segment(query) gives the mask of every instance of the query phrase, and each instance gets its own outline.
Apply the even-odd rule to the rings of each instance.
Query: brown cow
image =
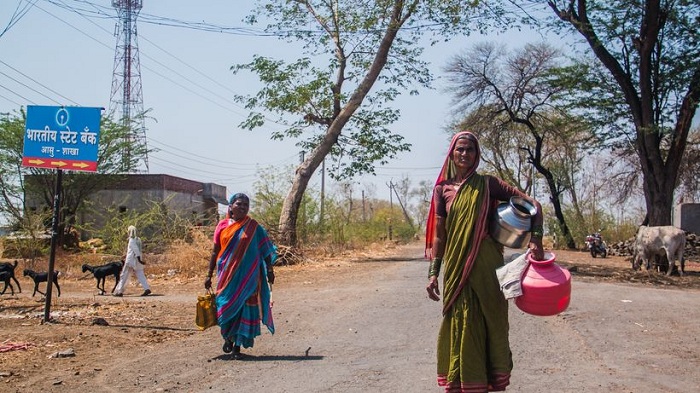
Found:
[[[645,262],[648,271],[650,267],[650,260],[658,255],[667,257],[669,264],[666,275],[671,275],[676,260],[678,260],[680,265],[679,274],[682,276],[684,272],[684,262],[683,255],[686,239],[686,235],[684,231],[673,226],[641,226],[638,230],[635,243],[635,254],[633,260],[633,270],[640,269],[641,261]]]

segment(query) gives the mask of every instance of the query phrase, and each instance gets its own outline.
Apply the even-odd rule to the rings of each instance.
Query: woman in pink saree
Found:
[[[223,352],[232,353],[235,359],[243,358],[239,347],[249,348],[253,346],[255,337],[261,334],[261,321],[274,335],[274,325],[271,312],[270,299],[271,294],[270,285],[274,283],[273,265],[276,259],[276,250],[263,227],[247,215],[249,208],[249,198],[244,194],[239,193],[230,198],[228,218],[220,221],[215,231],[213,252],[210,260],[208,274],[204,284],[206,290],[211,288],[211,278],[216,265],[218,278],[216,290],[217,319],[224,339]]]

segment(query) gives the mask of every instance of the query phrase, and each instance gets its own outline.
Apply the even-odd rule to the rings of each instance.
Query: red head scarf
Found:
[[[465,179],[469,178],[474,173],[475,173],[480,161],[480,146],[477,137],[469,131],[463,131],[455,134],[452,139],[449,147],[448,152],[441,170],[435,182],[435,186],[444,181],[456,176],[456,168],[453,162],[452,157],[457,140],[465,138],[473,142],[477,153],[474,164],[467,174]],[[429,259],[433,258],[433,245],[436,228],[435,209],[434,195],[431,199],[430,209],[427,220],[426,229],[426,238],[425,257]]]

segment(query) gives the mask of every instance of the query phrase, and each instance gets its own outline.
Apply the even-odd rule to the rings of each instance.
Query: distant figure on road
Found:
[[[275,279],[273,265],[277,257],[275,248],[264,228],[248,215],[249,207],[249,198],[245,194],[237,193],[230,198],[227,217],[218,224],[213,237],[214,244],[207,277],[204,283],[205,289],[210,289],[212,285],[211,281],[215,266],[217,270],[216,302],[217,310],[217,319],[224,339],[223,352],[232,353],[235,359],[241,359],[240,346],[248,348],[253,346],[255,337],[261,334],[260,322],[266,325],[269,331],[274,334],[274,327],[270,304],[271,292],[270,288]]]
[[[142,241],[136,234],[136,227],[132,225],[128,227],[127,231],[128,235],[128,241],[126,254],[124,262],[124,266],[121,273],[120,279],[113,296],[122,297],[131,275],[134,272],[144,291],[140,296],[147,296],[151,294],[150,286],[144,273],[144,267],[145,263],[142,259]]]
[[[431,259],[427,289],[429,299],[440,301],[438,279],[441,264],[444,260],[443,297],[443,321],[438,335],[437,358],[437,383],[448,392],[473,392],[504,391],[509,384],[513,365],[508,336],[508,303],[501,291],[495,270],[503,264],[503,248],[488,235],[489,221],[497,201],[507,201],[513,196],[525,198],[538,209],[533,219],[529,247],[536,261],[545,258],[542,243],[542,210],[539,203],[516,188],[493,176],[480,175],[476,172],[480,159],[480,147],[476,136],[464,130],[454,136],[435,186],[426,228],[426,256]]]

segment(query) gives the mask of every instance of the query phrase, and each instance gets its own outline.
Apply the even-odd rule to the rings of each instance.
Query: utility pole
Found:
[[[390,241],[393,240],[393,224],[392,220],[393,208],[393,198],[392,194],[393,186],[392,180],[391,179],[388,185],[390,193],[390,213],[388,219],[388,237]]]
[[[365,192],[366,191],[362,190],[362,221],[365,222],[366,222],[366,215],[365,198]]]
[[[302,218],[303,225],[301,227],[304,231],[306,230],[308,221],[307,221],[306,200],[305,196],[303,194],[302,197],[302,212],[300,213],[303,215],[299,218]],[[300,166],[305,160],[305,151],[301,150],[299,154]]]
[[[325,191],[325,157],[322,162],[321,175],[321,182],[320,205],[320,213],[319,218],[321,230],[323,230],[324,214]]]

